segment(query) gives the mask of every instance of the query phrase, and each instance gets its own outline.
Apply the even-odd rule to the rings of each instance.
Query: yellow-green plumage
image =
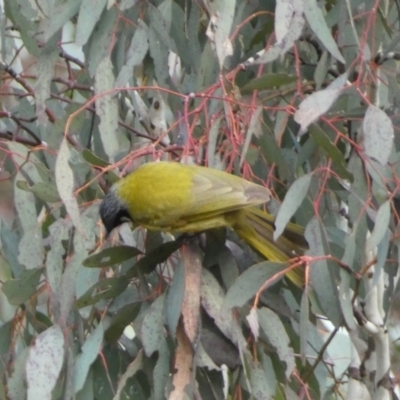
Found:
[[[227,213],[231,211],[269,201],[269,193],[268,189],[224,172],[205,167],[191,166],[167,162],[155,162],[143,165],[133,173],[122,179],[116,185],[116,191],[126,204],[133,221],[140,225],[152,229],[185,232],[201,231],[203,230],[227,225],[229,220]]]
[[[205,167],[185,165],[171,162],[152,162],[144,165],[115,184],[102,203],[100,211],[102,219],[108,231],[125,221],[120,217],[128,217],[135,223],[149,229],[176,232],[197,232],[224,226],[233,228],[242,239],[271,261],[286,261],[303,250],[304,240],[302,236],[302,229],[292,224],[287,228],[300,238],[301,244],[296,244],[282,236],[277,242],[273,242],[273,216],[253,206],[267,202],[270,197],[270,191],[266,188],[225,172]],[[289,277],[298,285],[302,285],[302,272],[292,271]]]

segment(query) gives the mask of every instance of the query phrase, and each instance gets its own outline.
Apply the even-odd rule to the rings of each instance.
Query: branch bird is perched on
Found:
[[[169,162],[151,162],[140,167],[114,184],[100,205],[100,216],[108,233],[121,224],[129,220],[148,229],[172,232],[197,232],[220,227],[230,227],[246,242],[270,261],[287,261],[296,254],[301,254],[305,247],[302,229],[293,223],[288,226],[288,234],[296,237],[297,244],[282,235],[275,243],[273,239],[273,216],[254,207],[270,200],[269,189],[225,172],[205,167]],[[303,277],[301,271],[296,270],[288,272],[288,277],[298,285],[302,285]]]

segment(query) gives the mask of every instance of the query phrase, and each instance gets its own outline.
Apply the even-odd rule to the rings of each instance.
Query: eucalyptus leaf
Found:
[[[3,284],[2,289],[3,293],[7,296],[9,303],[15,305],[20,305],[26,301],[38,290],[38,286],[39,280],[43,272],[43,269],[31,269],[23,272],[20,278],[12,280],[8,280]]]
[[[127,246],[117,246],[105,249],[104,249],[98,253],[92,255],[87,258],[82,262],[85,267],[95,268],[99,268],[106,267],[121,263],[125,261],[135,257],[140,254],[143,254],[139,250],[133,247]]]
[[[144,317],[141,329],[141,336],[143,341],[143,345],[146,355],[152,355],[155,351],[159,349],[163,342],[164,336],[164,332],[163,325],[164,321],[163,314],[165,296],[161,296],[156,299],[148,310]]]
[[[240,89],[242,94],[250,93],[256,90],[268,90],[281,87],[282,86],[291,84],[297,81],[297,76],[291,76],[287,74],[280,73],[268,73],[270,74],[263,75],[252,80],[248,82]]]
[[[264,307],[257,311],[258,318],[261,329],[263,330],[269,341],[275,348],[281,361],[284,361],[286,365],[286,377],[289,377],[292,373],[295,367],[294,351],[290,346],[290,340],[282,323],[278,316],[271,310]]]
[[[254,265],[248,269],[238,277],[233,285],[229,289],[226,295],[224,303],[225,306],[230,308],[243,306],[248,300],[252,298],[261,287],[263,285],[277,274],[284,270],[288,266],[284,263],[279,263],[267,261]],[[275,284],[277,279],[272,279],[270,285]],[[280,278],[284,278],[282,274]]]
[[[87,337],[83,346],[82,347],[81,352],[77,357],[74,364],[73,387],[75,393],[81,390],[85,381],[91,365],[95,360],[101,348],[104,332],[103,322],[100,322],[96,328],[89,337]]]
[[[79,12],[76,31],[76,42],[80,47],[86,43],[102,13],[106,4],[107,0],[82,0],[80,7]]]
[[[310,277],[311,285],[317,296],[320,306],[327,316],[335,326],[339,326],[342,318],[338,301],[338,296],[337,287],[334,280],[332,279],[333,273],[331,275],[329,268],[334,267],[323,256],[326,252],[326,247],[321,227],[316,218],[313,218],[306,228],[305,235],[306,239],[309,244],[310,248],[307,255],[317,258],[312,261],[310,269]]]
[[[289,189],[279,210],[275,220],[274,240],[277,240],[284,231],[286,226],[292,217],[301,205],[302,202],[306,196],[311,182],[311,175],[304,175],[294,182]]]
[[[182,263],[175,269],[172,283],[166,297],[166,317],[168,326],[172,337],[175,337],[176,331],[181,314],[184,297],[185,287],[185,270]]]
[[[306,0],[304,9],[306,18],[311,28],[317,36],[318,38],[335,58],[344,64],[345,61],[336,43],[333,38],[331,33],[327,25],[322,12],[315,0]]]
[[[43,332],[36,338],[35,342],[30,348],[26,364],[27,396],[27,400],[33,400],[38,398],[45,399],[50,399],[52,391],[59,377],[63,363],[64,351],[64,336],[60,326],[54,325]]]
[[[393,146],[394,132],[392,121],[387,114],[376,106],[370,105],[367,110],[363,121],[364,141],[364,147],[367,155],[377,160],[383,165],[387,164]]]

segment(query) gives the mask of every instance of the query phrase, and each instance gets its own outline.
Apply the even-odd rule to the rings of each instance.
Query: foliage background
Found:
[[[1,3],[0,218],[0,324],[0,399],[201,399],[395,398],[399,371],[397,350],[398,328],[398,243],[399,160],[398,107],[399,5],[398,1],[275,1],[93,0],[5,0]],[[112,182],[148,160],[180,160],[226,170],[268,186],[274,195],[268,209],[276,216],[277,231],[291,219],[304,227],[310,250],[289,263],[306,269],[307,283],[303,291],[284,279],[271,286],[271,276],[289,266],[261,260],[229,233],[217,232],[206,243],[202,270],[196,255],[176,252],[179,246],[168,234],[155,234],[124,225],[107,240],[97,214],[99,201]]]

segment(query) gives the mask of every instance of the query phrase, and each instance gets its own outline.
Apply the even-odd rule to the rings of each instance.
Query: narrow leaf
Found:
[[[305,16],[311,28],[317,37],[323,44],[330,53],[339,61],[345,64],[345,61],[336,43],[333,38],[330,30],[328,27],[325,19],[321,9],[318,4],[316,0],[305,0],[305,8],[304,10]]]
[[[46,43],[52,36],[64,26],[67,21],[77,14],[82,0],[70,0],[59,4],[51,10],[51,14],[46,17],[42,16],[39,30],[43,35],[43,39]],[[56,2],[51,4],[57,4]]]
[[[141,304],[139,301],[134,303],[125,305],[120,309],[114,313],[109,326],[105,332],[105,340],[109,342],[114,343],[118,341],[127,326],[134,321],[140,310]]]
[[[42,241],[42,233],[37,221],[37,214],[36,210],[35,199],[32,193],[16,188],[15,188],[14,192],[15,206],[17,213],[23,232],[22,237],[18,245],[19,252],[18,257],[18,261],[28,269],[34,269],[42,267],[43,263],[44,251]],[[17,181],[23,178],[22,172],[17,172]]]
[[[374,251],[375,247],[379,245],[379,244],[385,236],[387,232],[389,225],[391,214],[391,203],[389,199],[380,206],[376,216],[375,225],[370,237],[368,237],[366,245],[366,252]]]
[[[55,386],[59,376],[64,359],[64,337],[61,329],[58,325],[54,325],[46,330],[37,337],[33,345],[30,349],[26,365],[26,378],[28,386],[27,397],[28,400],[52,400],[52,391]]]
[[[115,298],[125,290],[129,283],[129,279],[128,281],[124,276],[121,277],[115,277],[102,279],[96,283],[91,287],[80,297],[75,301],[75,307],[79,309],[86,306],[94,304],[100,300],[103,299]]]
[[[212,43],[214,43],[220,67],[222,69],[226,57],[233,54],[233,48],[229,37],[232,25],[234,19],[236,2],[235,0],[220,0],[216,2],[210,2],[209,4],[211,12],[211,16],[208,28],[206,33]]]
[[[265,261],[249,268],[237,278],[235,282],[229,289],[225,298],[224,305],[229,308],[240,307],[244,305],[248,300],[252,298],[265,282],[272,277],[283,270],[287,267],[287,263],[280,263]],[[271,284],[276,283],[275,279]],[[283,278],[282,274],[281,278]]]
[[[256,78],[255,78],[246,83],[240,90],[242,94],[252,93],[255,90],[268,90],[281,87],[281,86],[296,82],[298,78],[296,76],[283,73],[269,73]]]
[[[2,292],[6,295],[8,300],[10,304],[15,305],[20,305],[26,301],[36,292],[40,277],[43,271],[42,269],[34,269],[25,271],[24,271],[19,279],[10,279],[4,282],[2,286]]]
[[[328,136],[317,124],[314,124],[309,127],[309,132],[311,136],[318,145],[326,151],[328,156],[332,159],[333,163],[333,167],[336,172],[343,178],[348,180],[353,181],[353,176],[348,170],[344,156],[334,143],[333,144]]]
[[[115,246],[110,248],[104,249],[99,252],[88,257],[82,262],[85,267],[95,268],[99,268],[106,267],[121,263],[143,253],[135,247],[127,246]]]
[[[305,290],[302,295],[300,306],[300,354],[303,367],[306,364],[307,358],[308,341],[307,343],[308,336],[309,316],[309,307],[308,294],[308,290]]]
[[[370,105],[367,110],[363,121],[364,143],[365,152],[369,156],[377,160],[380,164],[385,165],[387,164],[393,146],[394,136],[394,130],[392,122],[386,113],[374,105]]]
[[[259,325],[264,332],[272,346],[274,346],[281,361],[286,362],[286,378],[289,378],[295,367],[295,362],[293,349],[290,346],[290,339],[279,317],[270,309],[264,307],[257,310]]]
[[[103,338],[104,330],[102,321],[86,339],[81,352],[77,357],[75,363],[73,373],[73,388],[75,394],[81,390],[86,380],[87,375],[90,367],[97,357],[101,349]]]
[[[119,400],[123,398],[122,393],[122,391],[127,382],[130,377],[134,376],[137,372],[141,370],[143,366],[143,350],[140,350],[137,355],[135,359],[131,362],[125,371],[120,378],[118,382],[117,392],[113,398],[113,400]]]
[[[164,339],[164,316],[163,318],[165,296],[163,295],[155,300],[145,314],[141,328],[141,337],[146,356],[150,356],[156,351],[160,348]]]
[[[107,0],[82,0],[79,12],[76,30],[76,43],[78,46],[82,46],[86,43],[90,36],[105,7]]]
[[[260,106],[258,107],[257,107],[252,116],[250,122],[249,127],[246,133],[245,138],[245,142],[244,142],[241,154],[240,161],[240,166],[242,166],[244,161],[251,142],[252,136],[255,135],[256,137],[260,137],[262,133],[262,130],[260,116],[262,112],[262,107]]]
[[[138,25],[130,44],[129,48],[126,55],[126,63],[121,69],[115,82],[114,87],[122,87],[128,82],[132,75],[132,71],[134,66],[139,65],[143,60],[149,48],[148,35],[148,29],[144,22],[138,19]]]
[[[185,270],[183,264],[184,263],[180,263],[176,269],[175,267],[174,273],[173,280],[168,291],[166,301],[166,317],[168,326],[172,337],[175,338],[176,331],[179,319],[181,315],[183,299],[184,299],[185,287]]]
[[[301,177],[294,182],[291,186],[286,194],[283,202],[278,212],[275,222],[274,240],[276,241],[280,236],[283,232],[287,224],[298,209],[301,205],[307,194],[311,181],[311,175],[308,174]]]
[[[216,325],[223,334],[234,343],[240,343],[241,345],[245,345],[245,340],[242,336],[238,334],[239,330],[238,323],[234,318],[231,310],[226,307],[224,300],[224,293],[216,278],[207,269],[203,269],[201,279],[201,303],[206,312],[214,321]]]
[[[310,280],[311,286],[316,294],[321,308],[325,314],[335,326],[339,326],[341,321],[341,316],[338,298],[338,293],[336,284],[333,280],[328,267],[333,264],[328,263],[326,259],[321,258],[312,261],[310,264]],[[312,257],[319,257],[324,256],[327,252],[325,245],[324,237],[318,220],[315,216],[307,226],[305,232],[305,236],[310,248],[307,254]]]
[[[315,121],[329,110],[339,96],[347,81],[347,72],[334,80],[327,88],[313,93],[306,98],[300,103],[299,107],[294,116],[295,121],[300,124],[302,133],[306,131],[308,126]]]
[[[260,364],[255,362],[251,362],[249,370],[249,374],[251,385],[251,392],[254,397],[252,398],[259,400],[272,400],[273,398],[274,388],[269,387],[269,381],[266,377],[265,372]]]
[[[120,148],[117,131],[118,127],[118,112],[117,99],[111,94],[106,94],[104,93],[113,88],[114,84],[113,66],[109,57],[105,57],[99,64],[95,75],[96,111],[100,118],[99,131],[104,150],[108,156],[111,163],[115,161],[116,155],[120,152]]]
[[[55,167],[55,173],[57,188],[60,196],[65,206],[73,224],[80,233],[84,232],[81,222],[78,204],[74,194],[74,178],[72,170],[69,164],[69,160],[71,155],[68,147],[67,140],[64,138],[60,146]]]

